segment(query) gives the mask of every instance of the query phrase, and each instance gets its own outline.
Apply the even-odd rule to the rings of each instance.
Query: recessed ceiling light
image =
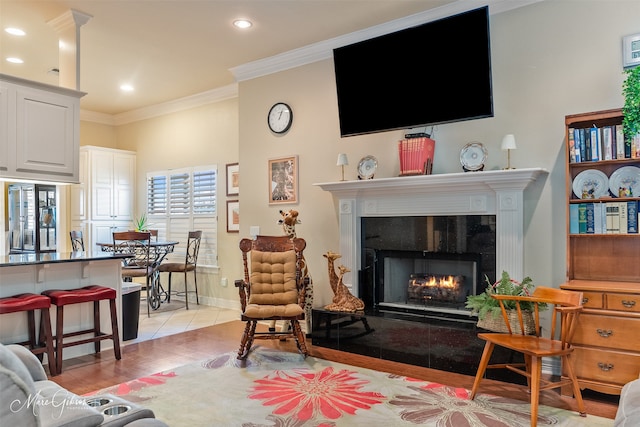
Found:
[[[134,90],[134,87],[132,85],[126,84],[124,84],[120,86],[120,89],[125,92],[130,92]]]
[[[5,32],[9,33],[10,34],[18,36],[23,36],[27,34],[22,30],[17,28],[13,28],[9,27],[10,28],[5,28]]]
[[[233,22],[233,24],[234,26],[241,29],[245,29],[250,27],[253,25],[251,21],[244,19],[238,19]]]
[[[8,60],[6,61],[17,64],[21,64],[25,62],[22,59],[13,57],[9,57],[5,59]]]

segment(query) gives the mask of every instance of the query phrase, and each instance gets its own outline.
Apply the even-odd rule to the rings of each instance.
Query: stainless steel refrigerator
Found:
[[[37,252],[55,252],[57,248],[57,227],[56,208],[57,204],[56,187],[52,185],[34,184],[11,184],[8,188],[10,247],[10,253]]]

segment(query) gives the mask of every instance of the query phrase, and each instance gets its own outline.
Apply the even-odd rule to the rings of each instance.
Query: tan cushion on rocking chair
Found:
[[[251,272],[250,281],[251,285],[250,296],[247,307],[244,314],[249,317],[264,318],[285,316],[283,317],[297,316],[301,314],[303,310],[298,303],[298,291],[296,285],[296,256],[295,251],[277,252],[264,252],[253,250],[251,254]]]
[[[296,317],[302,314],[303,310],[298,304],[278,305],[268,305],[248,304],[244,313],[248,317],[258,319],[267,319],[275,317]]]

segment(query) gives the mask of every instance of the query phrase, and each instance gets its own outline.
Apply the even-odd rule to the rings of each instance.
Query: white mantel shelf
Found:
[[[341,262],[352,271],[345,276],[345,282],[353,284],[360,266],[360,221],[362,217],[427,216],[446,215],[496,215],[496,271],[508,271],[512,277],[523,277],[524,251],[524,218],[523,193],[532,182],[547,175],[548,171],[542,168],[519,169],[383,178],[367,180],[331,182],[313,184],[335,196],[338,202]],[[358,286],[352,286],[352,290],[356,295]]]
[[[313,184],[338,196],[375,194],[379,195],[384,192],[410,191],[429,192],[447,192],[458,189],[469,191],[504,188],[520,188],[524,190],[529,184],[537,179],[541,174],[548,174],[548,171],[542,168],[529,168],[525,169],[518,169],[472,172],[451,173],[447,174],[422,175],[374,179],[320,183]]]

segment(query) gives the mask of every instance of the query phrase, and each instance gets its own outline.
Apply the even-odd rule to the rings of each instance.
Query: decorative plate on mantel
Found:
[[[488,152],[482,143],[478,142],[472,142],[465,145],[460,152],[460,162],[465,172],[472,171],[482,171],[488,156]]]
[[[377,160],[374,156],[369,155],[362,158],[359,163],[357,169],[358,175],[358,179],[363,180],[372,179],[376,171],[378,165]]]

